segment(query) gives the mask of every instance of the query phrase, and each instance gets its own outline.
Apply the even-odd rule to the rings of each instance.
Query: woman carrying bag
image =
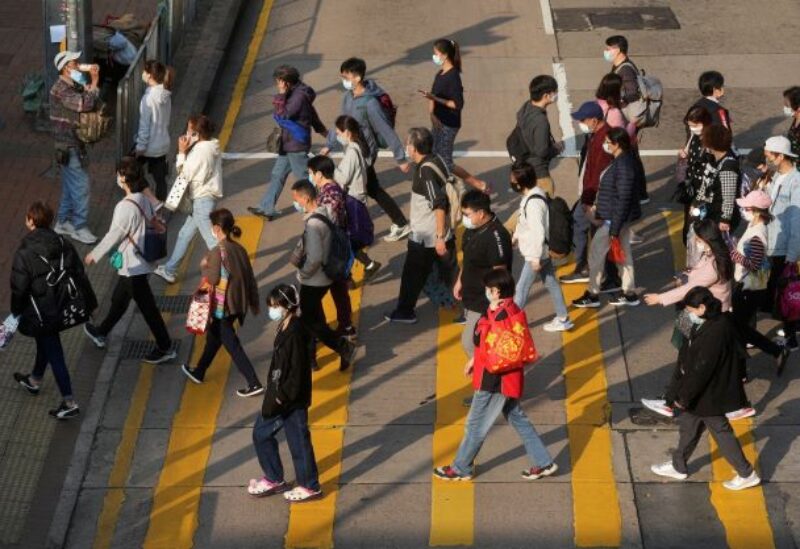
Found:
[[[148,277],[153,271],[153,265],[144,259],[142,252],[145,248],[147,225],[152,222],[155,215],[152,204],[143,192],[148,187],[143,175],[141,166],[133,157],[124,157],[117,165],[117,184],[126,196],[115,205],[109,231],[103,239],[85,258],[85,264],[90,265],[99,261],[107,254],[111,254],[110,261],[119,274],[111,299],[111,304],[105,319],[99,324],[86,323],[83,330],[98,349],[105,349],[108,335],[127,310],[131,300],[136,303],[156,342],[156,347],[143,358],[146,363],[157,364],[174,359],[177,353],[172,347],[172,342],[150,287]]]
[[[299,318],[299,294],[295,286],[280,284],[272,289],[267,300],[270,319],[278,323],[268,375],[268,381],[261,412],[257,417],[253,430],[253,443],[264,477],[249,480],[248,493],[253,496],[262,497],[283,493],[288,502],[302,502],[321,498],[322,494],[314,451],[308,426],[308,412],[311,402],[312,387],[311,358],[308,341],[311,336]],[[282,428],[285,433],[295,470],[296,485],[293,490],[285,480],[283,467],[276,437]]]
[[[259,314],[258,288],[247,251],[230,237],[241,237],[241,230],[236,224],[231,212],[225,208],[212,211],[209,217],[213,235],[218,243],[206,256],[201,263],[205,288],[212,293],[211,299],[210,322],[207,329],[205,347],[196,367],[192,368],[184,364],[181,371],[192,381],[198,384],[203,383],[205,375],[221,346],[224,346],[247,383],[247,387],[237,390],[237,394],[243,398],[262,394],[264,388],[258,378],[251,362],[244,350],[236,332],[235,323],[242,325],[249,309],[255,315]]]
[[[521,438],[532,467],[521,472],[525,480],[534,480],[554,474],[558,468],[520,405],[523,389],[525,365],[536,360],[536,352],[531,338],[525,313],[513,301],[515,283],[511,274],[505,269],[495,269],[486,274],[483,280],[487,298],[490,303],[489,308],[479,320],[473,336],[475,345],[474,357],[467,362],[464,372],[467,376],[471,375],[475,391],[466,422],[464,435],[452,465],[434,468],[433,476],[448,481],[463,481],[473,479],[473,462],[497,417],[502,413]],[[507,348],[514,348],[521,351],[512,358],[504,355],[502,351]],[[504,326],[504,331],[498,331],[493,328],[499,324]],[[504,338],[515,345],[500,345]]]
[[[20,318],[18,330],[23,334],[34,337],[36,344],[36,357],[31,374],[13,373],[13,379],[33,396],[39,395],[45,370],[49,363],[63,400],[58,407],[49,411],[50,416],[59,419],[67,419],[79,415],[79,407],[74,398],[59,333],[65,327],[51,320],[62,316],[53,292],[48,291],[51,287],[54,266],[63,264],[63,270],[74,282],[76,289],[83,298],[86,312],[90,314],[97,306],[97,300],[75,249],[69,241],[61,237],[51,229],[54,219],[54,212],[46,203],[35,202],[28,208],[25,221],[28,232],[14,255],[11,279],[11,314]]]

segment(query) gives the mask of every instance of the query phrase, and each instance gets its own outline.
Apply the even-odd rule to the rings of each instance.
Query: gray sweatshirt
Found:
[[[552,136],[549,121],[545,110],[533,105],[529,100],[517,112],[517,122],[521,130],[522,136],[529,154],[525,161],[534,167],[537,178],[550,177],[549,164],[552,159],[558,156],[559,152],[555,145],[555,141]]]
[[[143,152],[144,156],[154,158],[164,156],[169,152],[170,144],[169,126],[171,114],[171,92],[165,89],[161,83],[155,86],[148,87],[140,103],[139,127],[136,138],[136,147],[137,151]]]
[[[343,157],[335,171],[334,180],[344,189],[346,193],[363,203],[367,202],[367,194],[366,190],[367,182],[367,162],[364,158],[357,143],[349,142],[345,148]]]
[[[332,281],[325,273],[322,267],[328,256],[331,243],[331,231],[323,221],[310,218],[315,213],[328,217],[325,206],[320,206],[313,212],[304,214],[305,229],[298,246],[304,246],[305,260],[302,268],[297,270],[297,278],[301,285],[317,287],[323,287],[331,285]]]
[[[97,263],[107,254],[118,248],[123,256],[123,266],[117,273],[122,276],[134,276],[152,273],[153,266],[142,259],[129,239],[128,234],[140,251],[144,249],[145,242],[146,222],[154,216],[153,206],[144,194],[134,193],[127,196],[115,206],[109,231],[91,253],[92,257]],[[146,214],[146,220],[142,215],[140,211],[132,201],[136,202]]]

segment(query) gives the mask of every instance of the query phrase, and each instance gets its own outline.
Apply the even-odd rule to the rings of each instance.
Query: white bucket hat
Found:
[[[797,158],[796,154],[792,152],[790,140],[784,136],[774,136],[767,139],[764,146],[764,150],[770,152],[777,154],[782,154],[789,157]]]
[[[54,63],[58,71],[62,70],[66,64],[73,60],[78,60],[81,56],[81,52],[75,52],[66,50],[57,54],[54,59]]]

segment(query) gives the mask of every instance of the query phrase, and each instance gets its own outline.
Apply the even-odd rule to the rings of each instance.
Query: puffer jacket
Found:
[[[633,153],[625,152],[614,159],[601,176],[596,201],[596,218],[610,222],[609,235],[618,236],[623,226],[638,220],[641,216],[641,208],[635,182],[636,176]]]
[[[315,90],[303,82],[299,82],[285,94],[276,94],[273,100],[273,104],[276,116],[287,119],[308,130],[309,141],[302,141],[295,138],[289,129],[283,128],[281,134],[281,153],[298,152],[309,152],[311,143],[310,134],[311,130],[324,134],[327,130],[320,120],[316,110],[313,105],[316,95]]]
[[[21,316],[19,328],[20,332],[26,335],[57,333],[58,329],[52,324],[44,326],[44,330],[39,328],[38,316],[31,300],[33,298],[43,319],[51,319],[59,316],[58,304],[48,290],[46,278],[51,271],[51,267],[58,269],[63,252],[64,270],[71,275],[76,285],[86,300],[89,311],[97,308],[96,297],[86,274],[80,257],[71,243],[48,228],[37,228],[24,236],[14,256],[10,281],[11,291],[11,313],[17,316]]]

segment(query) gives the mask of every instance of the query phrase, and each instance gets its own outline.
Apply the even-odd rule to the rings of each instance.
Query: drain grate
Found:
[[[190,295],[184,295],[166,296],[163,295],[155,297],[156,303],[159,309],[164,312],[175,313],[179,314],[188,312],[189,307],[192,296]]]
[[[153,340],[137,340],[127,339],[123,341],[122,347],[120,352],[121,360],[131,360],[135,359],[139,360],[143,358],[157,346]],[[173,339],[172,349],[177,353],[179,352],[181,340]]]
[[[599,29],[624,30],[672,30],[681,28],[679,23],[673,11],[668,7],[642,7],[638,8],[566,8],[553,10],[555,30],[561,32],[581,32]]]

